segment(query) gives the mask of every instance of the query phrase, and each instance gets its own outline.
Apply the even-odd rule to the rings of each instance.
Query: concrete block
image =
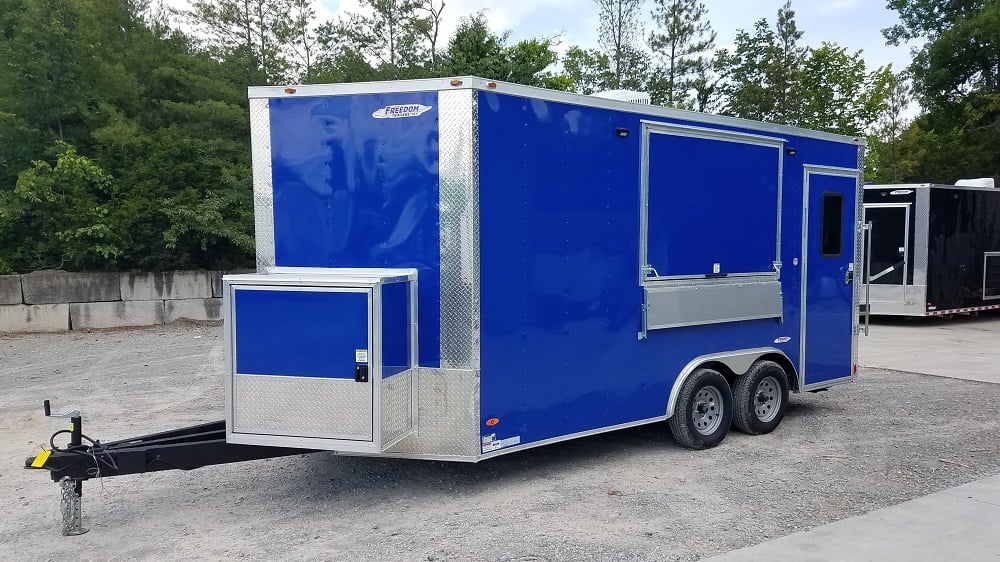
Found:
[[[0,305],[0,333],[31,332],[49,332],[64,331],[69,329],[69,304],[24,305],[16,304],[14,305]]]
[[[240,270],[217,271],[211,272],[212,276],[212,297],[219,298],[223,297],[223,287],[222,278],[224,275],[239,274],[256,273],[256,271],[252,269],[238,269]]]
[[[168,324],[175,321],[183,319],[199,321],[213,321],[222,319],[222,314],[221,309],[222,303],[222,299],[218,298],[210,298],[208,299],[193,299],[171,300],[165,301],[164,314],[164,322]]]
[[[19,275],[0,275],[0,305],[22,304],[22,296],[21,279]]]
[[[20,276],[25,304],[46,304],[59,303],[116,301],[121,300],[120,275],[116,273],[70,273],[63,271],[39,271]]]
[[[121,288],[122,300],[129,301],[138,301],[172,299],[200,299],[212,297],[212,288],[211,271],[176,271],[174,272],[144,273],[127,273],[121,274]]]
[[[126,301],[121,302],[75,303],[70,304],[70,318],[72,329],[101,328],[111,328],[137,326],[145,326],[162,324],[164,316],[164,301]]]

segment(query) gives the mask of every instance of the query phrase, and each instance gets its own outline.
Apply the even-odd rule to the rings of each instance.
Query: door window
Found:
[[[843,217],[843,196],[839,193],[823,193],[822,198],[821,238],[821,256],[827,258],[833,258],[840,257],[842,253]]]

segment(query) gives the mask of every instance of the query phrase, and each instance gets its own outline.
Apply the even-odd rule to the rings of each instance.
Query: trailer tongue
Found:
[[[69,417],[70,428],[55,432],[50,439],[50,447],[25,460],[25,468],[49,471],[52,480],[60,485],[61,495],[62,534],[76,535],[88,532],[82,525],[82,504],[83,482],[90,479],[167,470],[190,470],[206,466],[308,453],[313,452],[305,449],[243,445],[227,443],[225,437],[225,421],[212,422],[138,437],[105,443],[92,439],[84,434],[82,417],[78,411],[52,417]],[[56,445],[56,437],[69,434],[69,443],[63,446]],[[46,416],[51,416],[50,404],[47,399],[43,405]]]

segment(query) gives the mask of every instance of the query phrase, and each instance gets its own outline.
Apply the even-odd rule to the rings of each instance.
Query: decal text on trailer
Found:
[[[372,113],[372,117],[377,119],[417,117],[430,110],[433,107],[420,104],[408,104],[404,105],[390,105],[379,109]]]

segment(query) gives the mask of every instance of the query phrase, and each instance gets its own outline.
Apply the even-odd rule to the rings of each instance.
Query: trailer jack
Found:
[[[50,402],[46,399],[44,406],[45,416],[70,418],[70,429],[55,432],[50,439],[50,447],[25,460],[25,469],[48,470],[53,481],[59,483],[61,495],[62,534],[68,536],[80,535],[88,531],[83,526],[82,513],[83,482],[90,479],[169,470],[190,470],[206,466],[310,453],[315,451],[307,449],[230,444],[226,442],[226,421],[216,421],[138,437],[106,443],[87,437],[83,432],[81,415],[77,410],[60,416],[51,414]],[[61,447],[55,444],[56,437],[66,433],[70,436],[69,443]]]

